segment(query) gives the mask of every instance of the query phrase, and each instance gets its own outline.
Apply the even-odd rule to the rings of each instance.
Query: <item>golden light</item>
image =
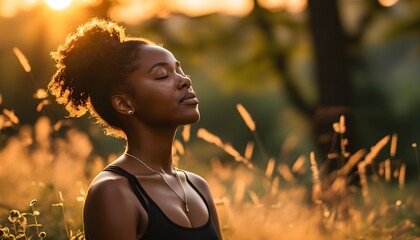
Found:
[[[215,13],[219,13],[237,16],[244,16],[253,10],[253,1],[251,0],[188,0],[155,1],[147,0],[124,0],[124,4],[117,4],[111,7],[109,13],[111,18],[113,19],[131,24],[137,24],[151,17],[156,16],[164,18],[171,16],[172,13],[182,13],[188,16],[198,16]],[[163,1],[166,4],[162,4]]]
[[[399,1],[397,0],[379,0],[379,2],[382,6],[389,7],[393,6],[394,5]]]
[[[291,13],[299,13],[305,10],[305,9],[307,5],[307,0],[289,0],[286,5],[286,10]]]
[[[168,1],[168,5],[169,9],[173,12],[179,12],[185,14],[189,16],[200,16],[215,13],[219,13],[237,16],[243,16],[247,14],[252,10],[253,6],[253,0],[228,0],[230,1],[222,0],[203,0],[199,1],[195,0],[174,0],[172,1]]]
[[[270,10],[276,11],[284,9],[287,11],[291,13],[299,13],[305,10],[305,9],[307,5],[307,0],[258,0],[259,4],[263,7]]]
[[[267,9],[274,10],[276,10],[284,8],[287,3],[287,0],[260,0],[258,1],[261,6]]]
[[[30,11],[35,8],[41,4],[55,10],[61,10],[67,8],[71,5],[78,8],[93,7],[97,6],[105,0],[0,0],[0,17],[4,17],[9,18],[13,17],[21,11]],[[118,2],[127,1],[129,0],[114,0]],[[134,1],[139,1],[137,0],[131,0]]]
[[[46,0],[46,3],[52,8],[56,10],[61,10],[66,8],[70,6],[71,2],[71,0]]]

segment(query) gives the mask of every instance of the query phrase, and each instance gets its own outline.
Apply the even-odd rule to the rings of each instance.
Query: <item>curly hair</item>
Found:
[[[111,97],[117,90],[130,91],[127,81],[127,77],[137,68],[136,63],[139,52],[139,47],[149,44],[156,45],[149,40],[142,38],[133,38],[126,36],[124,28],[113,22],[101,19],[94,18],[77,28],[76,32],[69,34],[64,44],[61,44],[56,51],[51,53],[52,58],[55,60],[57,69],[48,86],[48,90],[55,96],[58,103],[64,105],[66,109],[69,113],[70,117],[78,117],[82,116],[88,112],[96,118],[97,122],[103,126],[106,134],[124,138],[125,135],[122,130],[122,125],[111,103]]]

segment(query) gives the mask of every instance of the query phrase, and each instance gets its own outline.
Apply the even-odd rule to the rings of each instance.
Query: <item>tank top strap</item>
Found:
[[[145,199],[144,200],[144,196],[148,196],[146,192],[140,184],[137,178],[122,168],[117,166],[109,165],[103,170],[106,171],[110,171],[118,174],[125,177],[129,182],[130,186],[138,199],[146,211],[149,213],[149,207]]]
[[[187,173],[185,171],[181,170],[185,176],[188,183],[199,195],[204,202],[206,206],[209,213],[210,219],[211,217],[210,212],[210,208],[208,200],[201,192],[193,183],[189,178]]]

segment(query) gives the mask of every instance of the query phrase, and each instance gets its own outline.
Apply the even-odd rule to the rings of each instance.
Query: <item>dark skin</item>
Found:
[[[198,102],[192,89],[190,78],[183,73],[179,63],[169,51],[161,47],[153,45],[147,45],[139,48],[138,69],[129,76],[128,81],[136,94],[130,94],[121,92],[114,95],[111,100],[123,124],[123,130],[127,136],[127,152],[137,157],[154,170],[160,172],[169,184],[183,198],[183,191],[175,175],[176,171],[180,177],[188,198],[189,213],[184,211],[185,205],[172,189],[164,182],[159,174],[154,173],[137,160],[123,154],[111,164],[122,168],[136,176],[149,196],[155,201],[169,219],[181,226],[193,228],[203,226],[208,220],[210,216],[215,226],[220,240],[222,238],[215,206],[208,185],[204,179],[193,173],[174,170],[172,166],[172,145],[177,128],[182,125],[194,123],[199,120]],[[114,240],[118,239],[131,240],[140,239],[144,233],[148,223],[148,217],[147,213],[131,189],[126,178],[109,171],[102,171],[93,181],[89,189],[84,208],[84,214],[85,234],[88,239]],[[187,183],[185,174],[204,196],[210,207],[208,211],[204,201],[192,187]]]

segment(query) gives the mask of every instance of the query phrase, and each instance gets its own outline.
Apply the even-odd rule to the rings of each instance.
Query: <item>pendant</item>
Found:
[[[185,212],[188,213],[189,211],[188,205],[189,204],[185,203]]]

